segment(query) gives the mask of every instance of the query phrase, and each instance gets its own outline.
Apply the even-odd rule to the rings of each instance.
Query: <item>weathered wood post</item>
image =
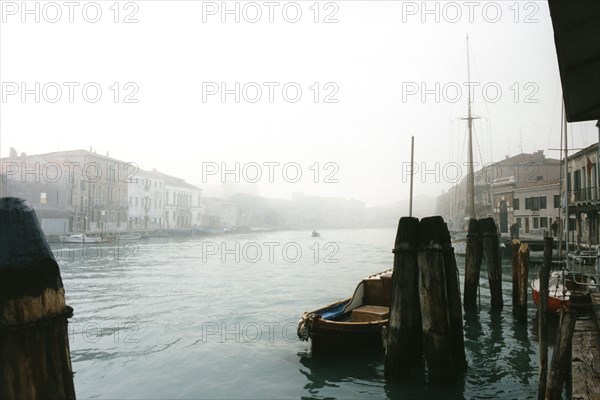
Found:
[[[477,308],[477,291],[479,284],[480,273],[483,250],[481,238],[481,234],[478,221],[475,219],[470,219],[467,238],[465,261],[464,301],[463,301],[465,310]]]
[[[518,239],[513,239],[511,243],[512,257],[512,292],[513,314],[516,315],[517,313],[517,309],[519,301],[519,282],[518,278],[519,260],[518,256],[521,243]]]
[[[571,311],[562,310],[557,341],[554,350],[550,367],[545,396],[546,400],[561,400],[563,388],[568,374],[570,370],[571,352],[571,347],[573,332],[575,327],[576,317],[575,312]]]
[[[518,269],[517,273],[518,285],[518,291],[516,311],[515,315],[519,322],[527,322],[527,308],[528,292],[529,288],[528,283],[528,268],[530,253],[528,243],[521,243],[518,254]]]
[[[540,286],[539,291],[538,318],[539,318],[538,328],[539,348],[539,362],[538,399],[542,400],[545,398],[546,391],[548,360],[548,347],[547,320],[546,315],[549,291],[549,280],[552,257],[553,237],[544,237],[544,249],[543,264],[540,270],[539,275]]]
[[[68,339],[67,319],[72,315],[72,309],[65,304],[64,290],[58,266],[41,230],[34,211],[24,200],[15,198],[1,198],[0,203],[0,389],[0,399],[29,398],[75,399],[75,394]]]
[[[419,229],[420,247],[418,254],[419,284],[419,293],[422,316],[423,344],[423,349],[429,372],[430,379],[437,381],[444,380],[452,374],[451,338],[448,313],[445,277],[443,235],[444,223],[442,217],[429,217],[421,220]]]
[[[491,309],[502,309],[503,305],[502,284],[501,255],[499,245],[499,236],[494,219],[490,217],[478,220],[481,232],[483,245],[483,250],[487,265],[488,277],[491,295]]]
[[[411,217],[402,217],[399,222],[394,251],[394,268],[392,278],[392,292],[390,312],[390,322],[388,332],[385,362],[385,379],[401,379],[409,376],[411,362],[419,359],[422,355],[422,329],[419,294],[418,269],[417,253],[419,242],[419,219]]]
[[[459,283],[459,277],[454,250],[451,243],[451,237],[446,223],[444,223],[442,232],[444,251],[444,264],[446,287],[446,292],[448,304],[448,312],[451,337],[450,340],[452,360],[455,369],[464,370],[467,368],[467,364],[464,346],[464,340],[463,317]]]

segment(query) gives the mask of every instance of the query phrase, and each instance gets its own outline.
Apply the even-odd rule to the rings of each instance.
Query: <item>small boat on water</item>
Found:
[[[312,234],[312,238],[313,237],[319,238],[320,237],[320,233],[316,232],[318,231],[313,230]]]
[[[131,233],[118,233],[107,236],[108,240],[111,241],[129,241],[142,239],[144,237],[143,233],[129,232]]]
[[[102,237],[96,236],[91,236],[91,237],[84,234],[74,234],[70,235],[65,235],[60,238],[63,244],[64,243],[100,243],[105,241]]]
[[[563,309],[570,310],[570,297],[573,292],[585,293],[597,289],[596,282],[596,278],[592,275],[579,272],[565,271],[556,271],[551,273],[549,280],[549,292],[547,306],[547,312],[558,312]],[[540,296],[540,281],[539,278],[532,281],[531,287],[532,289],[532,296],[535,304],[539,306]]]
[[[312,354],[331,351],[369,347],[369,346],[382,348],[382,339],[381,328],[389,324],[389,311],[392,289],[392,270],[391,269],[367,277],[358,284],[352,297],[330,304],[322,308],[304,313],[298,324],[297,334],[300,339],[306,341],[311,339]]]

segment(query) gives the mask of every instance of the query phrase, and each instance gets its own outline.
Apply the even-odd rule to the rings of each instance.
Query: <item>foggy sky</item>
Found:
[[[224,164],[233,169],[236,162],[254,177],[256,164],[261,165],[260,195],[286,198],[293,192],[360,199],[371,205],[389,204],[408,196],[408,181],[402,167],[410,158],[410,136],[415,135],[415,161],[434,173],[416,175],[415,193],[435,196],[450,185],[441,171],[448,162],[465,163],[464,137],[467,100],[466,86],[455,104],[442,96],[437,103],[433,92],[422,101],[420,94],[407,96],[406,87],[434,89],[436,82],[447,89],[466,82],[465,35],[471,36],[471,81],[503,90],[501,97],[488,93],[495,102],[485,102],[480,88],[474,90],[473,112],[483,118],[475,123],[477,139],[474,151],[478,162],[488,163],[524,151],[545,150],[546,155],[557,159],[560,142],[561,89],[550,17],[546,2],[521,3],[517,16],[514,2],[479,2],[470,23],[466,3],[456,2],[462,15],[455,23],[456,11],[445,2],[427,2],[439,14],[422,15],[421,2],[369,1],[320,2],[319,23],[314,22],[313,2],[298,2],[303,14],[297,23],[286,22],[281,11],[286,2],[279,2],[270,24],[267,7],[258,1],[264,15],[258,23],[248,23],[242,14],[238,24],[231,15],[222,23],[220,13],[202,16],[214,3],[195,1],[138,1],[135,8],[121,9],[116,24],[110,2],[99,2],[103,13],[97,24],[84,21],[79,6],[71,24],[65,14],[58,23],[34,22],[32,17],[22,24],[20,14],[6,15],[0,29],[0,80],[34,87],[35,82],[76,82],[73,104],[69,102],[66,86],[58,103],[34,102],[32,94],[22,103],[20,93],[1,100],[0,154],[7,157],[10,146],[30,154],[90,147],[146,169],[155,168],[203,186],[202,170]],[[213,82],[232,88],[256,81],[262,88],[262,98],[254,103],[228,95],[224,104],[218,95],[203,97],[203,85]],[[597,141],[597,130],[592,123],[571,124],[570,146],[580,148]],[[98,103],[83,100],[81,86],[94,81],[103,91]],[[302,95],[297,103],[285,101],[281,89],[288,82],[302,88]],[[122,98],[137,86],[136,103],[124,103]],[[124,17],[134,10],[138,23],[123,23]],[[119,82],[119,103],[114,103],[112,84]],[[290,183],[298,166],[303,174],[298,183]],[[322,102],[336,88],[335,103]],[[275,87],[272,104],[265,81]],[[294,165],[288,176],[282,176],[284,164]],[[319,88],[319,102],[314,103],[315,81]],[[337,23],[322,22],[332,12]],[[503,14],[493,23],[498,6]],[[269,183],[269,164],[274,175]],[[205,182],[217,183],[215,176]]]

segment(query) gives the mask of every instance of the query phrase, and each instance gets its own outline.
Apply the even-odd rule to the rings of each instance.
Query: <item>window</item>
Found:
[[[548,228],[548,218],[546,217],[541,217],[540,220],[540,228]]]
[[[513,201],[513,210],[519,210],[520,205],[519,204],[519,198],[514,198]]]
[[[560,195],[554,195],[554,201],[553,199],[554,204],[554,208],[560,208],[561,204],[560,199]]]
[[[538,229],[539,227],[539,218],[537,217],[533,217],[533,229]]]
[[[136,196],[135,201],[135,205],[137,208],[138,204],[138,199]]]
[[[47,203],[47,199],[46,192],[41,192],[40,195],[40,204],[45,204]]]
[[[516,218],[516,222],[519,227],[520,229],[521,227],[521,218]]]
[[[540,201],[541,197],[532,197],[530,198],[526,198],[525,200],[526,206],[525,206],[527,210],[529,210],[536,211],[540,209]]]
[[[546,209],[547,207],[547,197],[545,196],[541,196],[540,198],[539,196],[540,205],[540,209]]]

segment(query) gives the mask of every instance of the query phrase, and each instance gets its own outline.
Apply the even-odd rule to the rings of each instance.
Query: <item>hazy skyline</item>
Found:
[[[69,10],[63,6],[61,19],[45,2],[39,2],[39,23],[20,9],[20,2],[2,2],[0,77],[2,85],[0,156],[7,156],[10,147],[29,154],[93,147],[98,153],[136,163],[145,170],[154,168],[200,186],[215,182],[214,166],[245,169],[246,178],[255,178],[257,165],[261,168],[260,195],[271,197],[288,197],[294,192],[359,199],[370,205],[390,204],[408,197],[408,180],[402,166],[410,160],[410,136],[415,135],[415,160],[420,166],[440,173],[417,174],[414,193],[435,196],[452,185],[441,172],[446,163],[465,163],[463,116],[467,110],[465,36],[469,33],[471,53],[471,81],[475,82],[473,112],[483,118],[476,123],[475,159],[486,164],[517,153],[544,150],[547,156],[559,159],[560,136],[561,91],[552,27],[546,2],[427,2],[429,13],[423,12],[422,2],[364,1],[308,2],[274,2],[271,8],[262,2],[228,2],[231,10],[239,10],[239,24],[234,13],[221,15],[221,2],[179,1],[119,2],[118,14],[113,2],[96,2],[102,14],[98,18],[93,2],[80,2],[69,23]],[[569,147],[579,149],[599,140],[595,122],[570,124]],[[222,82],[229,91],[239,83],[238,103],[234,92],[221,99]],[[21,98],[22,85],[39,93],[39,103],[34,92]],[[96,102],[92,102],[98,87],[103,91]],[[303,175],[293,184],[298,169]]]

